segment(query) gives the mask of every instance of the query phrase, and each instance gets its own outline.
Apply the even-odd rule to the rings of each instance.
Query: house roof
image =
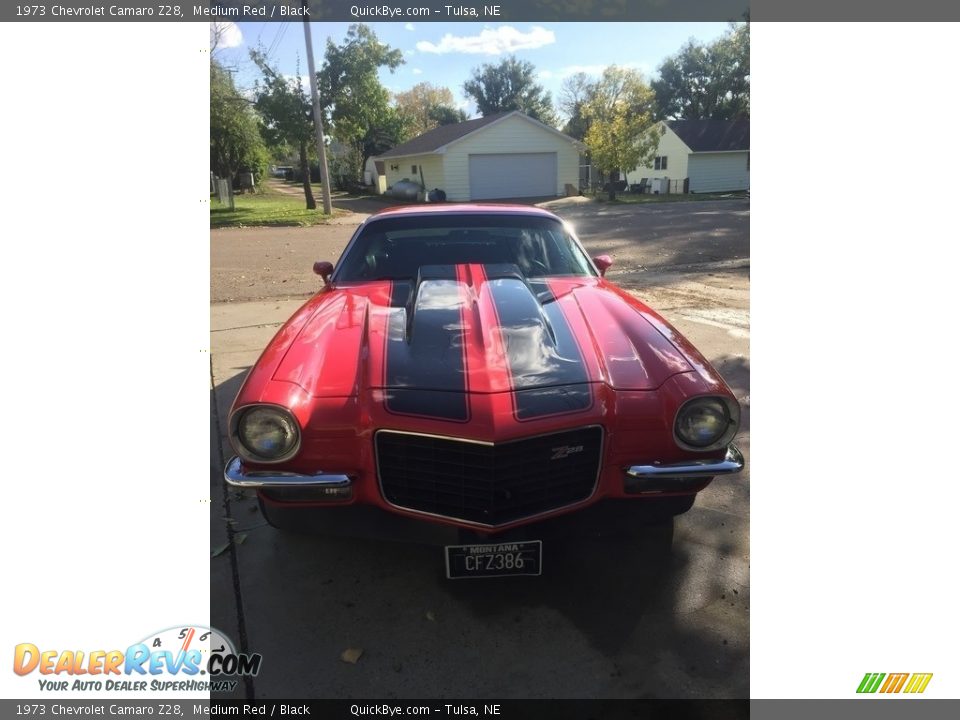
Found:
[[[578,146],[582,145],[578,141],[547,125],[519,111],[513,110],[494,114],[460,123],[441,126],[427,132],[377,156],[378,159],[434,153],[439,151],[443,148],[505,118],[515,115],[545,130]]]
[[[435,152],[440,148],[504,117],[510,114],[510,112],[503,112],[459,123],[440,126],[391,149],[379,155],[378,158],[398,157]]]
[[[668,127],[694,152],[748,151],[750,147],[749,119],[729,120],[672,120],[667,122]]]

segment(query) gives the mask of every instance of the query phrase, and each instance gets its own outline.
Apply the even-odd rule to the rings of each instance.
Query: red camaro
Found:
[[[714,476],[741,471],[744,460],[732,441],[738,429],[740,408],[728,386],[698,351],[659,315],[602,277],[612,261],[604,255],[591,260],[566,224],[548,211],[523,206],[441,205],[391,209],[370,217],[356,231],[336,267],[323,261],[314,266],[326,285],[279,330],[248,375],[230,414],[230,439],[238,455],[224,469],[228,484],[256,489],[265,518],[276,527],[445,541],[448,577],[540,573],[541,534],[561,522],[640,524],[665,520],[686,511]]]

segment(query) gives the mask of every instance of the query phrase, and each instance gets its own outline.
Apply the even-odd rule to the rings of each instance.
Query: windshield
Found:
[[[594,276],[595,272],[583,252],[561,223],[554,218],[504,214],[442,214],[435,216],[400,217],[371,221],[361,232],[340,262],[334,280],[338,281],[415,279],[421,266],[468,264],[514,264],[525,277],[566,276]]]

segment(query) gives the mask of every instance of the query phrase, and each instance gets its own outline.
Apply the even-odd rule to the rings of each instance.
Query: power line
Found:
[[[280,24],[274,37],[273,41],[266,52],[266,56],[268,59],[278,47],[281,40],[286,31],[289,21],[285,21]]]

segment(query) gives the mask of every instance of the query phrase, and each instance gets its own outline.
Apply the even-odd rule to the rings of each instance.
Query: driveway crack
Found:
[[[230,492],[226,484],[222,479],[225,462],[222,446],[223,437],[218,404],[215,389],[215,383],[211,358],[210,374],[211,388],[211,410],[216,439],[212,448],[212,458],[216,460],[216,467],[212,468],[220,482],[223,514],[229,546],[229,554],[234,595],[237,614],[237,623],[240,652],[246,654],[249,650],[237,554],[237,546],[234,540],[236,533],[232,523],[225,520],[232,517],[231,512]],[[255,700],[254,680],[252,676],[243,675],[246,699]]]

